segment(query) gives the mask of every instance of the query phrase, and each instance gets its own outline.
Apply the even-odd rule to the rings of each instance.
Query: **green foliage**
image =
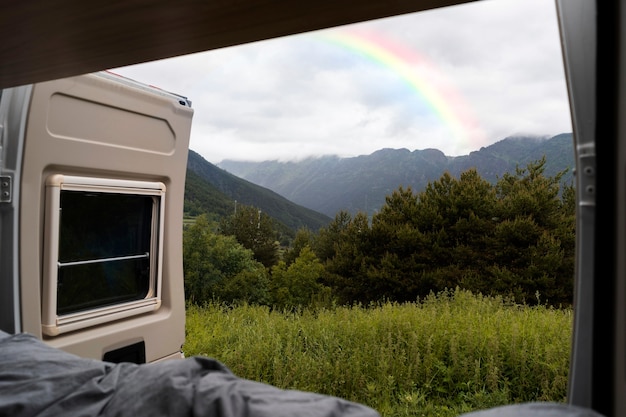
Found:
[[[214,300],[222,300],[232,302],[245,302],[263,304],[269,302],[269,282],[266,270],[263,265],[253,259],[253,253],[238,243],[234,237],[220,235],[214,231],[215,227],[208,222],[206,216],[202,215],[197,218],[194,224],[187,226],[183,234],[183,254],[186,298],[192,303],[201,304]]]
[[[256,260],[260,262],[267,268],[271,268],[278,260],[278,237],[273,220],[259,209],[251,206],[238,205],[235,213],[222,219],[220,223],[220,230],[223,235],[232,236],[246,248],[252,251]]]
[[[367,217],[362,213],[358,213],[354,218],[347,212],[343,211],[338,213],[333,222],[325,229],[320,230],[319,237],[316,241],[314,246],[316,253],[321,260],[325,261],[325,267],[327,272],[326,281],[333,289],[334,294],[343,304],[370,298],[377,291],[368,280],[366,273],[366,263],[367,249],[370,245],[370,229]]]
[[[251,268],[242,270],[232,277],[224,281],[222,286],[216,292],[217,298],[232,303],[246,303],[256,305],[268,305],[271,301],[271,295],[269,289],[270,282],[266,271],[259,266],[261,265],[257,265]]]
[[[552,177],[544,177],[545,157],[512,174],[506,174],[494,185],[481,178],[475,169],[470,169],[456,178],[446,172],[438,181],[430,183],[423,192],[416,194],[410,189],[401,187],[386,198],[385,205],[373,216],[370,227],[367,217],[362,212],[352,217],[348,212],[339,212],[329,227],[321,229],[312,246],[328,272],[327,281],[341,302],[359,301],[364,303],[383,300],[410,301],[425,296],[430,292],[458,286],[484,294],[513,296],[517,302],[536,302],[535,294],[540,293],[545,300],[553,305],[570,305],[573,297],[573,286],[575,238],[575,196],[573,187],[561,187],[562,172]]]
[[[282,259],[285,263],[288,266],[292,264],[300,254],[303,249],[308,246],[310,248],[312,247],[315,237],[313,233],[307,228],[302,228],[297,231],[295,236],[292,242],[290,247],[286,249],[283,255]]]
[[[538,291],[544,299],[553,304],[571,304],[573,297],[574,258],[575,238],[575,208],[573,188],[565,187],[563,191],[563,199],[559,197],[561,189],[560,182],[564,172],[557,173],[554,177],[545,177],[543,174],[546,161],[544,156],[540,161],[528,164],[526,169],[516,169],[516,175],[507,174],[497,183],[496,188],[499,198],[498,224],[494,236],[497,244],[494,249],[494,263],[508,269],[515,278],[515,285],[524,299],[531,300]]]
[[[192,170],[188,169],[186,174],[184,204],[184,212],[189,216],[196,216],[203,214],[211,213],[217,216],[224,216],[232,213],[233,206],[232,202],[224,194],[218,190],[211,184],[204,180]]]
[[[384,416],[456,416],[464,412],[517,402],[536,401],[566,401],[572,319],[571,309],[552,309],[544,305],[532,306],[518,305],[500,297],[485,297],[458,289],[426,297],[421,302],[400,304],[388,302],[363,307],[358,305],[323,309],[303,309],[293,312],[245,305],[235,308],[213,303],[201,308],[191,306],[187,313],[187,332],[184,350],[186,356],[205,355],[221,360],[238,376],[271,384],[281,388],[311,391],[340,397],[366,404],[378,410]]]
[[[448,171],[418,194],[411,189],[400,187],[387,197],[383,206],[370,220],[364,212],[354,215],[341,210],[329,225],[315,233],[306,228],[301,228],[279,264],[279,233],[272,219],[253,206],[239,205],[235,212],[220,221],[220,233],[235,237],[272,275],[272,297],[259,294],[235,298],[253,300],[290,308],[298,304],[309,305],[312,299],[332,299],[344,304],[387,300],[403,302],[425,297],[430,293],[457,286],[487,295],[501,295],[513,297],[517,303],[536,303],[538,294],[550,305],[572,305],[575,249],[575,191],[573,186],[562,186],[563,171],[550,178],[544,175],[546,161],[545,157],[511,173],[507,173],[494,184],[482,179],[475,169],[464,171],[456,179]],[[188,279],[190,294],[198,294],[203,299],[217,294],[217,282],[226,299],[233,299],[231,291],[249,282],[256,290],[258,281],[250,274],[244,274],[228,288],[223,276],[235,277],[228,267],[195,252],[196,258],[186,260],[192,271]],[[217,251],[226,252],[233,242],[222,242],[213,236]],[[326,295],[320,296],[317,285],[323,286]]]
[[[320,282],[324,272],[324,268],[318,259],[308,246],[305,246],[293,263],[288,266],[283,260],[272,268],[271,279],[271,292],[274,306],[282,309],[309,306],[315,303],[323,302],[328,300],[330,295],[330,289],[326,287]]]

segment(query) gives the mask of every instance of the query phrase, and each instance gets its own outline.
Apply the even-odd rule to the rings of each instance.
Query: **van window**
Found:
[[[73,191],[61,191],[60,202],[60,221],[57,289],[58,293],[57,314],[65,314],[126,301],[142,299],[148,295],[151,284],[151,274],[150,259],[153,251],[152,242],[153,217],[159,202],[157,198],[149,196]]]
[[[52,335],[157,309],[160,303],[159,288],[160,283],[165,187],[162,183],[54,175],[48,179],[46,187],[46,211],[45,226],[46,230],[42,303],[42,321],[44,333]]]

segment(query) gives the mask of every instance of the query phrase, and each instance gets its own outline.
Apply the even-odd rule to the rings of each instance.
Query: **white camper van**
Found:
[[[84,357],[141,363],[180,357],[184,336],[185,315],[182,256],[182,217],[188,145],[193,111],[188,99],[108,72],[90,74],[1,90],[0,103],[0,276],[0,329],[8,333],[26,332],[36,335],[50,345]]]

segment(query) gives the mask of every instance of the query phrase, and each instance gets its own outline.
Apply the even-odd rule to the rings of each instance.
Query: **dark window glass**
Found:
[[[150,270],[150,258],[153,239],[153,212],[158,200],[152,196],[74,191],[61,191],[60,210],[59,254],[57,314],[65,314],[145,298],[149,291],[152,274]]]

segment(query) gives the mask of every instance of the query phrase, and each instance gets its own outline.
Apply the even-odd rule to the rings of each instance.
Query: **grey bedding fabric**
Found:
[[[496,407],[491,409],[464,414],[460,417],[604,417],[604,416],[592,410],[572,405],[562,403],[542,402],[534,402]]]
[[[194,357],[154,364],[138,365],[128,363],[116,364],[81,358],[50,347],[29,334],[9,335],[0,331],[0,416],[162,416],[271,417],[293,416],[312,417],[380,417],[377,412],[365,406],[334,397],[292,390],[282,390],[272,386],[239,378],[217,361],[203,357]]]

